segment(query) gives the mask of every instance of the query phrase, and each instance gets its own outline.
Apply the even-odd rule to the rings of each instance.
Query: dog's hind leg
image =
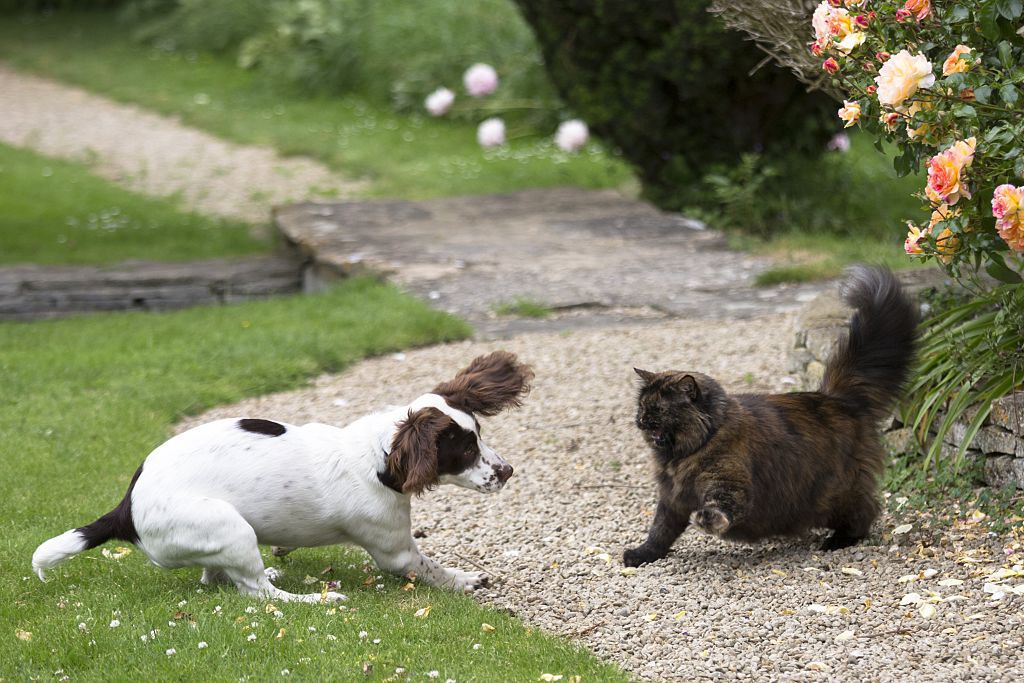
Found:
[[[206,498],[197,500],[174,501],[172,516],[161,519],[161,528],[172,533],[153,534],[145,539],[146,550],[157,564],[168,567],[198,565],[204,568],[203,578],[207,581],[226,578],[244,594],[284,601],[320,602],[345,599],[343,595],[336,593],[293,594],[276,588],[266,575],[255,532],[252,527],[232,505],[222,500]],[[179,530],[190,530],[187,534]]]
[[[233,582],[231,580],[220,568],[204,567],[202,576],[200,582],[204,585],[229,584]]]

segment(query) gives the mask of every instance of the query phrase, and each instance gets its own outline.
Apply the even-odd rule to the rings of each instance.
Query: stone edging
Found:
[[[1024,392],[1017,392],[993,402],[991,413],[966,450],[966,456],[971,458],[984,457],[984,476],[987,484],[1000,487],[1011,483],[1024,490]],[[789,352],[789,370],[797,376],[801,389],[810,390],[817,388],[821,380],[825,363],[837,339],[847,328],[850,311],[841,301],[837,291],[833,289],[822,294],[804,306],[797,315],[795,341]],[[894,452],[901,452],[910,446],[913,436],[910,428],[895,418],[884,435],[887,446]],[[967,429],[967,422],[957,422],[946,436],[942,451],[944,457],[952,457],[961,446]],[[935,275],[920,275],[915,272],[907,286],[913,292],[938,282]]]
[[[224,304],[301,291],[303,262],[293,254],[236,259],[217,259],[178,263],[131,261],[108,267],[78,266],[47,266],[29,265],[0,268],[0,319],[23,320],[57,317],[87,312],[142,310],[168,310],[199,305]]]

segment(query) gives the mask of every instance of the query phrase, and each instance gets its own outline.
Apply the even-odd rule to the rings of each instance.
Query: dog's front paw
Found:
[[[454,570],[454,576],[452,584],[455,589],[468,593],[484,587],[488,586],[490,580],[488,575],[482,572],[466,572],[458,570]]]
[[[666,553],[661,553],[644,544],[624,551],[623,556],[623,562],[626,567],[635,567],[652,562],[665,557]]]
[[[728,515],[719,508],[712,505],[708,505],[691,513],[690,522],[702,530],[710,534],[719,535],[725,532],[731,526],[731,521]]]
[[[273,556],[278,557],[283,557],[294,551],[296,548],[292,547],[282,546],[271,546],[271,552]]]

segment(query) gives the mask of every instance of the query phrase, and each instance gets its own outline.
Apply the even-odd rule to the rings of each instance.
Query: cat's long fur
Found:
[[[844,293],[845,301],[855,309],[847,335],[839,341],[829,361],[819,391],[769,395],[728,395],[716,381],[698,372],[637,372],[643,381],[638,400],[637,424],[655,454],[660,501],[646,542],[624,552],[625,565],[634,566],[664,557],[689,523],[729,540],[752,541],[771,535],[796,534],[817,526],[834,530],[823,545],[828,550],[850,546],[866,536],[880,509],[876,491],[884,460],[877,424],[893,407],[907,378],[914,353],[917,323],[916,309],[889,270],[859,266],[851,271]]]

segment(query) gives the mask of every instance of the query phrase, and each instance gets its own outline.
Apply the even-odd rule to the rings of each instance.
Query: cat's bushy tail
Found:
[[[848,334],[840,340],[826,365],[820,391],[845,400],[856,413],[878,420],[885,418],[899,398],[909,374],[916,348],[918,315],[916,305],[903,291],[901,285],[889,269],[878,267],[857,266],[850,269],[842,293],[844,299],[855,311],[850,322]]]

